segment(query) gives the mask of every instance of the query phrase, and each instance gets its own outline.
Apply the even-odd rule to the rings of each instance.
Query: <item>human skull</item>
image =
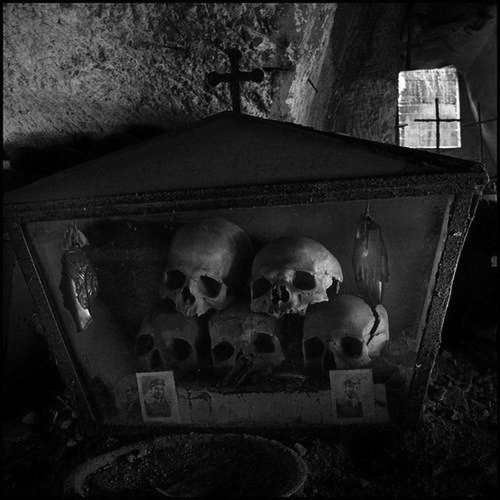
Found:
[[[247,282],[253,253],[252,243],[242,229],[235,224],[219,217],[213,217],[183,225],[174,235],[168,251],[168,261],[164,271],[160,289],[161,297],[171,299],[175,304],[177,311],[187,316],[202,315],[210,309],[222,310],[234,300],[235,296]]]
[[[185,316],[175,312],[167,312],[161,311],[146,319],[143,324],[136,339],[135,348],[139,370],[144,371],[173,370],[184,373],[194,371],[198,366],[198,357],[196,347],[196,342],[199,336],[199,328],[196,318]]]
[[[337,294],[339,285],[343,278],[341,267],[337,259],[320,243],[308,238],[290,236],[276,239],[260,250],[254,259],[251,276],[251,311],[265,313],[277,317],[291,313],[305,314],[307,307],[312,304],[329,300],[326,291],[333,283]]]
[[[382,305],[377,305],[374,310],[360,297],[348,294],[331,296],[328,302],[318,304],[310,309],[304,321],[303,336],[303,355],[304,365],[307,370],[314,373],[319,373],[333,369],[340,369],[363,368],[370,364],[371,358],[379,355],[382,347],[389,339],[389,327],[387,311]]]
[[[241,302],[233,305],[223,311],[216,312],[209,321],[209,329],[211,340],[211,349],[213,364],[216,371],[220,373],[228,373],[234,366],[239,355],[252,355],[253,363],[251,370],[252,373],[268,371],[279,365],[284,359],[283,351],[276,334],[277,320],[270,316],[251,312],[247,304]]]

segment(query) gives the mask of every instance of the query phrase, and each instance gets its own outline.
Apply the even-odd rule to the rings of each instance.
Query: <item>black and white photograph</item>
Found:
[[[165,372],[159,372],[137,373],[136,375],[143,420],[146,422],[150,421],[155,422],[180,422],[180,417],[177,396],[173,374],[170,370]]]
[[[330,371],[330,379],[334,419],[346,423],[350,423],[368,421],[374,416],[375,406],[375,401],[372,370],[368,369],[356,369],[354,370],[342,370]]]

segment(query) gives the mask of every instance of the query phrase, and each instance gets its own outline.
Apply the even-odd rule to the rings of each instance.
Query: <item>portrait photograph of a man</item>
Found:
[[[361,417],[364,415],[363,410],[363,406],[358,393],[360,382],[357,378],[349,378],[344,381],[344,391],[345,395],[336,399],[337,417],[344,418]]]
[[[374,393],[372,371],[368,369],[361,369],[357,370],[346,370],[330,371],[330,377],[331,389],[334,418],[338,421],[346,423],[361,421],[368,419],[374,416]]]
[[[163,372],[136,373],[143,420],[148,421],[176,422],[180,421],[180,417],[174,379],[171,371]]]

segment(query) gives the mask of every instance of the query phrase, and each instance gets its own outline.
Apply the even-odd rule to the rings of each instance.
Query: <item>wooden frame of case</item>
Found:
[[[487,175],[479,170],[475,172],[450,173],[363,179],[305,182],[289,182],[276,184],[210,189],[197,189],[149,194],[125,195],[32,203],[10,204],[4,206],[4,220],[23,272],[32,293],[40,322],[56,363],[86,430],[90,433],[147,432],[152,433],[165,432],[169,429],[143,426],[133,426],[122,428],[99,422],[79,374],[67,341],[38,268],[35,249],[31,248],[23,228],[24,223],[34,222],[95,217],[143,215],[195,210],[283,205],[308,204],[336,201],[346,201],[434,195],[450,196],[450,206],[446,235],[440,260],[436,265],[434,282],[430,284],[422,327],[423,333],[402,421],[412,425],[419,420],[430,374],[440,345],[440,335],[451,291],[451,287],[461,250],[476,209],[480,192],[487,179]],[[207,429],[187,424],[186,431]],[[182,431],[183,427],[175,426],[175,432]]]

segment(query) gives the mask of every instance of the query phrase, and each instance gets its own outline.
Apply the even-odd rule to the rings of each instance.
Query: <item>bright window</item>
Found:
[[[460,121],[441,121],[445,120],[460,120],[460,115],[458,81],[456,68],[452,67],[439,68],[441,69],[405,71],[399,73],[399,92],[398,107],[399,129],[399,145],[413,148],[426,149],[461,148]],[[439,123],[436,122],[436,98],[438,109]],[[420,120],[433,120],[431,121],[418,121]]]

